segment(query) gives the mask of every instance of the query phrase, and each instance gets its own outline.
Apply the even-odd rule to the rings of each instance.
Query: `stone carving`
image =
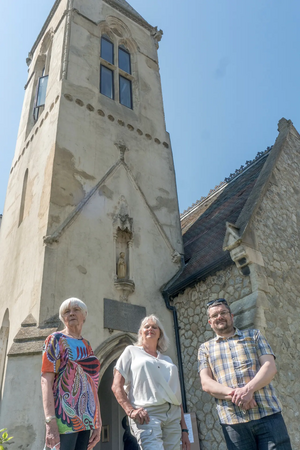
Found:
[[[128,149],[124,143],[120,142],[119,143],[115,143],[115,146],[119,149],[120,153],[120,160],[124,162],[125,152],[129,150]]]
[[[125,197],[121,196],[119,204],[119,211],[114,217],[114,224],[115,258],[116,258],[115,262],[116,272],[114,280],[115,288],[120,291],[120,301],[127,301],[129,296],[135,289],[135,285],[132,276],[133,269],[132,264],[132,250],[133,228],[133,219],[129,216],[128,207]],[[125,151],[126,147],[120,144],[120,152]]]
[[[181,255],[176,251],[175,251],[172,256],[172,262],[176,264],[179,264],[181,261]]]
[[[151,34],[155,41],[156,46],[157,50],[159,47],[159,43],[161,40],[163,35],[163,31],[160,29],[159,31],[157,27],[154,27],[154,28]]]
[[[127,267],[125,259],[125,254],[124,252],[120,252],[117,269],[117,275],[118,279],[122,279],[126,278]]]
[[[29,51],[28,56],[26,59],[26,63],[28,67],[29,67],[32,61],[33,56],[31,52],[30,53]]]

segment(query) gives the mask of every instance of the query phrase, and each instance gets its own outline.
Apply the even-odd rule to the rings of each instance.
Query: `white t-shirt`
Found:
[[[176,405],[181,405],[181,395],[178,371],[177,367],[173,363],[170,357],[158,353],[157,357],[152,356],[146,352],[142,347],[129,345],[124,351],[116,363],[115,370],[118,370],[125,380],[124,388],[133,407],[143,407],[163,404],[167,402]]]

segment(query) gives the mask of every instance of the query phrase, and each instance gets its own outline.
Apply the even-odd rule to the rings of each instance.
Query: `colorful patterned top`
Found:
[[[264,355],[274,355],[273,351],[264,336],[262,336],[259,330],[252,329],[243,331],[236,329],[234,336],[227,338],[223,338],[218,336],[206,342],[200,346],[198,355],[199,367],[199,372],[203,369],[207,368],[211,369],[214,380],[223,385],[233,388],[239,388],[244,386],[254,377],[261,367],[259,358]],[[272,382],[263,388],[255,392],[254,396],[257,406],[247,411],[243,410],[231,402],[226,400],[216,399],[218,416],[222,424],[235,424],[259,419],[263,417],[277,413],[281,411],[280,405],[275,393]]]
[[[50,372],[55,374],[53,390],[56,418],[60,435],[64,434],[99,428],[98,403],[98,395],[97,390],[99,379],[100,364],[98,359],[96,358],[88,341],[84,339],[77,339],[67,336],[60,332],[55,332],[46,339],[44,346],[42,365],[42,373]]]

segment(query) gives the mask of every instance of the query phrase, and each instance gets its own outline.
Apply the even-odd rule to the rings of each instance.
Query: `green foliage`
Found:
[[[0,450],[5,450],[5,449],[2,444],[5,444],[3,443],[7,442],[13,438],[14,437],[8,437],[8,433],[6,431],[7,429],[5,428],[0,430]],[[2,432],[2,437],[1,435]]]

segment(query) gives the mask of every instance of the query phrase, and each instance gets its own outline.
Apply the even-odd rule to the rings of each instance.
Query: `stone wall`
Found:
[[[188,412],[196,412],[198,423],[199,436],[201,445],[201,450],[211,450],[215,449],[222,450],[226,449],[216,411],[214,399],[208,394],[202,391],[199,376],[197,369],[197,355],[200,344],[214,337],[214,334],[207,321],[206,305],[209,300],[225,297],[231,303],[245,297],[251,293],[250,277],[243,277],[238,271],[236,266],[232,265],[190,288],[186,289],[185,292],[177,297],[174,302],[178,312],[179,323],[181,328],[180,333],[184,373],[187,401]]]
[[[300,320],[300,264],[299,241],[299,182],[300,166],[299,151],[296,144],[288,146],[281,154],[274,171],[267,191],[256,215],[253,224],[258,241],[258,247],[263,256],[265,266],[264,270],[268,281],[266,294],[270,307],[264,310],[266,325],[265,333],[277,357],[276,363],[278,370],[274,383],[279,397],[283,406],[283,414],[292,439],[294,449],[300,448],[299,414],[300,392],[299,372],[300,366],[300,340],[299,336]]]

